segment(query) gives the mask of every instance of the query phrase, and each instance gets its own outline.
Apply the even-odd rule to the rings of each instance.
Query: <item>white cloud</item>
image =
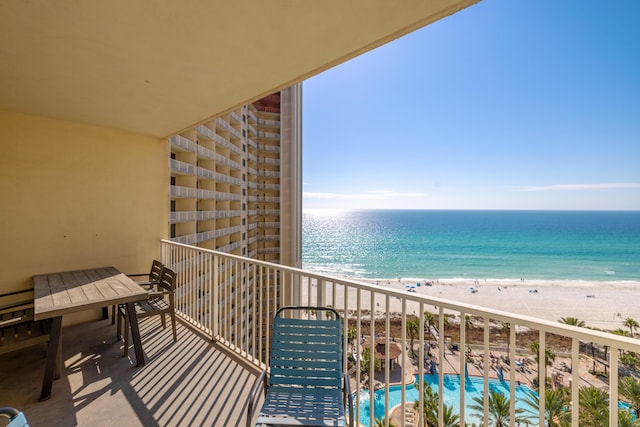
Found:
[[[388,190],[376,190],[363,193],[350,194],[338,193],[306,192],[303,192],[303,197],[307,198],[326,199],[385,199],[395,197],[423,197],[425,193],[409,193],[395,192]]]
[[[635,188],[640,188],[640,183],[603,183],[599,184],[562,184],[542,186],[529,186],[519,187],[518,191],[524,192],[541,191],[575,190],[591,190],[612,189]]]

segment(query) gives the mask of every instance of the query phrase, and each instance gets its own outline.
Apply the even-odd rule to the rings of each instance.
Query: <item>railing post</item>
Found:
[[[572,371],[571,382],[571,422],[572,427],[579,427],[579,384],[580,380],[579,373],[579,350],[580,342],[577,338],[573,338],[572,341],[571,366]]]
[[[214,254],[211,255],[210,273],[211,299],[211,312],[213,317],[212,322],[212,339],[220,339],[219,320],[219,304],[218,306],[219,296],[219,263],[218,256]]]
[[[539,373],[538,377],[539,383],[538,387],[539,391],[539,410],[540,412],[539,417],[539,421],[540,425],[545,425],[545,416],[546,408],[545,410],[546,382],[546,335],[544,331],[540,329],[539,334],[539,351],[538,358],[539,362],[538,365]]]
[[[609,426],[618,426],[618,349],[612,346],[611,353],[609,375],[609,383],[610,389],[609,393],[610,397],[610,410],[609,408],[610,415]]]
[[[459,366],[460,388],[460,424],[465,425],[465,400],[466,378],[466,349],[465,351],[466,343],[466,313],[462,311],[460,314],[460,340],[458,352],[459,352]]]

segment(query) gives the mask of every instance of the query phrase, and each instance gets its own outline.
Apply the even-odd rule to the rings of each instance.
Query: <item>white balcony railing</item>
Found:
[[[488,380],[496,341],[491,335],[492,324],[508,324],[508,362],[503,366],[510,393],[510,425],[515,426],[516,403],[515,392],[517,364],[517,355],[526,350],[518,347],[517,332],[526,329],[537,332],[539,353],[530,356],[539,358],[541,366],[546,366],[547,338],[559,336],[568,341],[571,366],[578,367],[587,356],[579,348],[586,343],[608,349],[609,361],[609,425],[618,425],[618,383],[620,352],[640,352],[640,340],[481,307],[331,276],[195,247],[164,240],[162,244],[162,261],[178,272],[176,308],[182,318],[257,367],[265,367],[268,361],[271,320],[279,307],[291,304],[335,307],[348,321],[344,322],[344,353],[356,355],[349,361],[345,358],[345,370],[351,373],[356,403],[368,397],[368,392],[360,386],[364,371],[374,372],[374,358],[370,358],[368,368],[363,371],[362,343],[359,337],[369,338],[378,336],[386,349],[393,339],[405,354],[412,344],[418,361],[423,361],[430,350],[425,344],[435,341],[434,353],[438,361],[452,363],[453,358],[445,359],[446,337],[437,331],[452,331],[451,323],[445,330],[445,319],[466,319],[470,317],[480,324],[483,332],[479,343],[475,342],[483,362],[478,374],[484,378],[483,425],[489,425]],[[419,386],[424,385],[425,363],[410,364],[404,354],[400,365],[401,403],[398,407],[404,424],[407,399],[405,389],[407,378],[417,373]],[[584,382],[579,369],[573,369],[570,374],[571,425],[578,426],[579,414],[579,389]],[[453,326],[461,353],[456,367],[459,372],[465,372],[467,365],[465,350],[472,340],[467,338],[467,322],[463,320]],[[539,369],[537,375],[540,397],[537,420],[529,421],[529,425],[545,425],[545,409],[546,369]],[[388,350],[382,361],[381,386],[389,390],[391,367]],[[439,425],[443,424],[444,375],[439,375],[437,388]],[[469,377],[460,374],[460,425],[465,425],[465,384]],[[417,337],[409,337],[406,325],[415,320],[419,323]],[[399,336],[390,337],[392,318],[401,325]],[[388,392],[383,399],[385,414],[391,411]],[[420,397],[417,414],[421,418],[425,402]],[[435,324],[429,324],[427,312],[437,317]],[[355,418],[361,420],[361,408],[357,403]],[[370,412],[368,425],[374,425],[374,411]],[[354,327],[357,339],[351,342],[350,333]],[[237,244],[231,243],[224,249],[233,249]],[[399,312],[393,312],[392,307],[401,307]],[[258,249],[251,254],[263,253]]]

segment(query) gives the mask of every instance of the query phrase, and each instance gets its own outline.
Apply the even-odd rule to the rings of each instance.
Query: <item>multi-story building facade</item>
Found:
[[[170,201],[169,234],[171,240],[261,260],[300,267],[301,259],[300,237],[301,229],[301,85],[298,84],[239,108],[221,116],[215,117],[170,138]]]
[[[209,120],[169,138],[170,146],[170,195],[169,236],[173,241],[265,261],[301,267],[301,227],[302,209],[301,196],[301,83]],[[257,292],[254,283],[247,283],[247,270],[241,274],[235,274],[215,303],[230,330],[255,331],[254,326],[264,325],[257,336],[249,334],[237,338],[232,332],[232,340],[239,339],[246,348],[265,348],[264,340],[269,338],[268,321],[255,322],[253,305],[238,308],[225,302],[235,301],[238,296],[266,304],[259,312],[272,313],[280,296],[280,279],[272,276]],[[204,306],[213,295],[201,299]]]

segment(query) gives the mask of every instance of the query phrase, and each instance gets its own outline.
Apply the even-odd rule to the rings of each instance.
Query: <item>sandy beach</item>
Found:
[[[394,279],[356,279],[356,281],[407,292],[407,285],[413,285],[417,294],[446,299],[528,316],[536,317],[556,322],[562,317],[575,317],[586,322],[586,326],[608,330],[623,328],[624,319],[630,317],[640,321],[640,282],[600,282],[565,280],[497,280],[396,278]],[[393,297],[388,311],[401,312],[401,302]],[[363,292],[362,307],[369,307],[368,293]],[[377,300],[377,309],[384,310],[384,299],[381,295]],[[353,289],[349,295],[350,305],[357,300]],[[432,286],[424,285],[428,281]],[[338,293],[340,301],[343,297]],[[409,307],[408,312],[413,312]]]

